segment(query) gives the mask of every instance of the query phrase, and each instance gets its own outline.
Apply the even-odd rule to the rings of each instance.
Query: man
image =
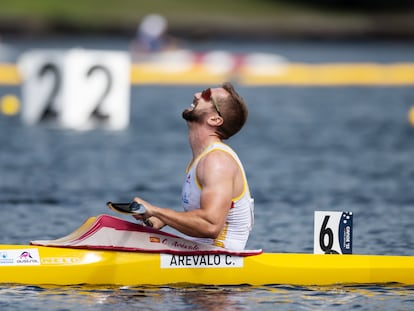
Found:
[[[238,95],[231,83],[227,82],[218,88],[210,88],[195,94],[191,107],[183,111],[182,116],[187,122],[189,133],[189,141],[192,152],[192,158],[187,168],[187,173],[182,192],[182,204],[185,212],[178,212],[174,210],[155,206],[138,197],[133,200],[146,206],[146,213],[141,216],[134,216],[137,220],[149,219],[153,224],[154,228],[161,228],[165,225],[172,227],[196,241],[235,250],[241,250],[245,247],[253,222],[253,204],[243,167],[236,153],[227,145],[222,142],[237,133],[243,126],[247,118],[248,111],[243,99]]]

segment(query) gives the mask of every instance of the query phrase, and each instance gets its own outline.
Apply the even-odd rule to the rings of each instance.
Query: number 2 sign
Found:
[[[61,127],[76,129],[85,129],[92,128],[98,125],[110,129],[123,129],[129,124],[130,96],[130,62],[129,55],[124,52],[102,51],[75,49],[65,51],[53,50],[38,50],[26,52],[19,61],[19,68],[23,78],[22,92],[23,102],[22,118],[24,123],[31,125],[46,121],[56,121]]]
[[[352,212],[343,212],[321,211],[315,211],[314,220],[314,254],[352,254],[352,236],[353,216]]]

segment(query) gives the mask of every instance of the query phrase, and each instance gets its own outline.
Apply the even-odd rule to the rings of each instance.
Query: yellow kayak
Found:
[[[78,284],[145,285],[192,284],[217,285],[239,285],[243,284],[256,285],[280,284],[301,285],[325,285],[350,283],[355,284],[375,284],[392,282],[410,285],[414,285],[414,256],[335,255],[264,253],[260,250],[251,250],[233,251],[189,240],[155,229],[108,215],[100,215],[88,219],[78,228],[67,236],[54,240],[31,241],[31,245],[0,245],[0,283],[73,285]]]
[[[239,285],[243,284],[256,285],[281,284],[300,285],[363,284],[377,284],[394,282],[406,285],[414,285],[414,256],[345,255],[333,255],[266,253],[250,256],[238,256],[230,254],[196,254],[190,255],[147,253],[132,251],[120,251],[25,245],[0,245],[0,283],[12,283],[36,285],[46,284],[65,285],[83,284],[140,285],[201,284],[220,285]]]

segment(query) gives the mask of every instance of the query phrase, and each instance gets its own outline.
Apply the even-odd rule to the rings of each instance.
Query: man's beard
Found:
[[[200,110],[196,110],[195,108],[191,109],[185,109],[182,113],[182,118],[184,119],[188,122],[202,122],[203,118],[206,114],[208,112]]]

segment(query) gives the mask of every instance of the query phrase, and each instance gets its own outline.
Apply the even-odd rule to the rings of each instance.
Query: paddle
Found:
[[[111,209],[115,211],[120,213],[132,215],[136,214],[138,215],[142,215],[146,213],[146,209],[144,205],[134,201],[131,203],[119,203],[107,202],[107,206]],[[143,219],[143,222],[148,226],[153,227],[153,226],[152,222],[148,219]]]

